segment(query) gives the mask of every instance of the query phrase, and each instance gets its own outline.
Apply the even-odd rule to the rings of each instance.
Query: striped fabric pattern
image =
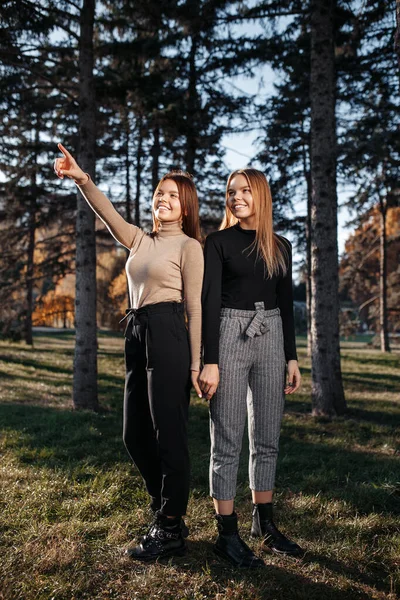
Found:
[[[282,323],[279,308],[264,311],[257,302],[256,311],[229,309],[222,309],[220,325],[220,382],[216,393],[210,403],[210,433],[211,437],[210,492],[211,496],[220,500],[231,500],[235,498],[238,466],[246,417],[248,413],[248,430],[250,450],[249,467],[249,476],[250,488],[257,491],[273,490],[274,484],[281,423],[284,407],[285,363]],[[252,323],[262,328],[261,332],[250,329],[251,337],[247,333]]]

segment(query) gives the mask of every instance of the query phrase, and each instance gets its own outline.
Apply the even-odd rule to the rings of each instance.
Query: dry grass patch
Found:
[[[33,350],[21,344],[0,343],[0,455],[0,598],[6,600],[135,600],[321,600],[370,599],[393,600],[399,589],[399,449],[400,403],[397,375],[400,362],[398,352],[387,357],[357,342],[344,342],[342,363],[349,415],[332,421],[310,417],[310,367],[302,340],[299,351],[305,380],[301,393],[288,399],[282,430],[276,494],[277,519],[282,530],[293,537],[307,550],[303,560],[284,559],[263,552],[258,541],[250,539],[251,509],[247,484],[247,454],[245,442],[240,466],[237,509],[243,539],[265,558],[266,568],[256,572],[243,572],[223,563],[211,551],[216,531],[208,488],[209,436],[207,406],[197,398],[191,405],[190,436],[192,463],[192,490],[186,524],[190,527],[188,556],[152,565],[134,564],[123,556],[124,548],[145,533],[150,518],[145,490],[137,473],[132,469],[121,440],[123,379],[122,338],[106,334],[99,336],[99,392],[102,411],[98,414],[71,411],[73,336],[68,333],[36,336]]]

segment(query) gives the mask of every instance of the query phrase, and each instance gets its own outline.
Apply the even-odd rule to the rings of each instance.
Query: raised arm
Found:
[[[54,165],[54,169],[58,177],[62,179],[66,176],[74,180],[83,196],[90,206],[107,227],[115,239],[127,248],[131,248],[138,235],[144,235],[141,229],[125,221],[121,215],[116,210],[111,202],[96,186],[88,174],[84,173],[68,150],[59,143],[58,147],[63,154],[63,158],[56,158]]]

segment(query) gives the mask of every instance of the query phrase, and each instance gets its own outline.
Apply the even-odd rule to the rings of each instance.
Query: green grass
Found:
[[[121,439],[123,379],[122,339],[108,334],[100,335],[99,362],[99,389],[102,411],[98,414],[71,411],[73,338],[72,334],[36,335],[34,349],[15,343],[0,342],[0,599],[15,600],[85,599],[238,600],[298,600],[394,599],[400,588],[400,549],[399,528],[400,476],[398,431],[400,423],[399,351],[386,356],[355,339],[342,343],[342,365],[349,410],[347,416],[330,421],[310,417],[310,365],[304,339],[299,339],[299,351],[304,383],[300,394],[288,398],[281,437],[276,496],[278,524],[307,550],[303,560],[284,559],[264,554],[267,568],[252,574],[230,568],[212,554],[212,544],[215,534],[212,505],[208,496],[208,468],[209,446],[207,405],[196,398],[191,404],[190,437],[192,464],[192,489],[187,521],[191,529],[188,556],[148,566],[132,563],[123,556],[124,547],[145,532],[149,518],[146,495],[140,477],[130,464]],[[247,483],[247,454],[245,442],[239,476],[237,510],[244,539],[260,554],[260,545],[249,538],[250,504]]]

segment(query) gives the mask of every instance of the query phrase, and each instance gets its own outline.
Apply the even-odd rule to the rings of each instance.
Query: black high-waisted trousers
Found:
[[[126,311],[128,322],[125,333],[125,354],[126,372],[124,406],[123,440],[131,457],[144,479],[151,501],[151,508],[169,516],[180,516],[186,513],[189,491],[189,461],[187,437],[188,411],[191,385],[190,370],[190,353],[187,329],[185,325],[183,304],[174,302],[164,302]]]

